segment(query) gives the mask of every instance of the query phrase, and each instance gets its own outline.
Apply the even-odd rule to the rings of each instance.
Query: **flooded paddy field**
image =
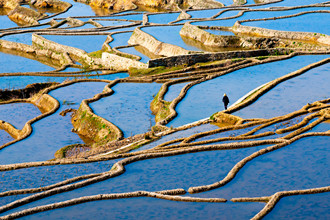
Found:
[[[44,9],[39,3],[48,4],[45,0],[29,1],[24,5],[15,0],[3,4],[0,0],[0,219],[88,219],[92,218],[137,219],[276,219],[283,218],[296,219],[329,219],[329,149],[330,107],[329,86],[330,38],[327,27],[330,4],[325,0],[239,1],[184,1],[184,5],[163,2],[156,8],[145,1],[134,4],[128,1],[121,5],[115,2],[111,7],[68,0],[54,1]],[[230,101],[227,108],[223,98],[225,92]]]

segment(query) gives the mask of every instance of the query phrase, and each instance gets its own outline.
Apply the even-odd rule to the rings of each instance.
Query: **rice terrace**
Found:
[[[286,219],[330,219],[330,55],[330,1],[320,0],[0,0],[0,219]]]

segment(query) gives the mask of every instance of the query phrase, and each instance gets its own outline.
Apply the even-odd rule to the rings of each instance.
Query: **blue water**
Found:
[[[180,14],[181,13],[161,13],[163,14],[158,14],[148,15],[148,19],[150,23],[169,24],[167,23],[171,22],[177,20],[177,19]]]
[[[40,76],[17,76],[1,77],[0,80],[0,89],[13,88],[23,88],[28,85],[33,83],[40,82],[38,83],[47,82],[60,82],[60,83],[66,80],[83,79],[96,79],[113,80],[119,78],[123,78],[128,77],[128,73],[122,73],[114,74],[99,76],[88,76],[88,72],[86,76],[74,77],[60,77]],[[95,74],[95,71],[90,73]]]
[[[210,124],[205,124],[185,130],[180,131],[161,137],[160,139],[150,143],[150,144],[145,145],[140,148],[135,151],[150,149],[168,141],[180,138],[188,137],[188,136],[202,132],[218,129],[220,127]]]
[[[17,27],[17,24],[9,19],[7,15],[0,15],[0,29],[4,29],[8,28]]]
[[[226,6],[232,5],[233,4],[233,0],[215,0],[222,3]]]
[[[124,52],[130,54],[136,55],[142,58],[140,59],[142,60],[138,60],[141,62],[146,63],[151,59],[142,53],[136,50],[135,47],[130,47],[128,48],[117,49],[122,52]]]
[[[113,41],[108,44],[112,47],[114,47],[123,46],[128,45],[128,41],[132,34],[132,32],[127,32],[125,33],[121,33],[112,35],[113,39]]]
[[[64,35],[65,36],[59,35],[43,35],[46,39],[68,46],[75,47],[86,51],[87,52],[91,52],[95,51],[100,50],[102,49],[102,45],[105,41],[107,37],[106,35],[92,35],[92,38],[90,35],[84,36]]]
[[[40,110],[34,105],[30,103],[14,103],[10,104],[0,105],[0,120],[6,121],[14,126],[18,129],[22,129],[24,127],[25,123],[31,119],[36,117],[41,114]]]
[[[180,84],[176,84],[169,86],[168,90],[164,97],[164,100],[169,101],[171,101],[175,99],[180,93],[183,87],[189,83],[178,83]]]
[[[78,109],[82,99],[91,98],[96,94],[102,92],[106,83],[94,82],[89,82],[87,83],[78,83],[62,88],[60,88],[49,93],[53,97],[59,101],[61,105],[60,109],[53,114],[33,124],[33,133],[27,138],[0,151],[0,164],[6,164],[48,160],[54,158],[54,153],[59,149],[65,146],[78,143],[83,143],[82,141],[76,133],[71,132],[72,126],[69,114],[65,117],[59,115],[60,112],[66,109],[71,108]],[[71,103],[69,105],[64,103]]]
[[[313,194],[309,195],[305,195],[291,196],[282,198],[276,205],[274,209],[269,214],[265,216],[264,220],[271,219],[292,219],[296,220],[301,219],[317,219],[321,220],[321,219],[325,220],[330,218],[330,212],[329,214],[330,204],[330,191],[325,193]]]
[[[11,41],[19,43],[28,44],[26,45],[31,45],[32,43],[32,33],[25,33],[23,34],[17,34],[7,35],[1,38],[0,39],[4,40]]]
[[[241,69],[223,76],[214,79],[194,86],[190,89],[184,99],[180,102],[176,108],[178,116],[167,125],[176,127],[185,124],[190,123],[205,118],[210,117],[213,113],[224,110],[223,104],[221,100],[224,93],[227,93],[231,104],[255,88],[263,84],[301,68],[307,65],[321,60],[327,57],[327,55],[322,55],[318,56],[297,56],[290,59],[281,61],[264,64]],[[304,104],[298,104],[299,107],[294,107],[293,110],[299,109],[306,104],[306,99]],[[266,110],[262,110],[261,114],[268,114]],[[244,118],[246,115],[234,113]],[[258,116],[253,116],[259,118],[263,116],[259,114]],[[277,112],[276,116],[282,114]]]
[[[0,146],[2,146],[2,145],[11,141],[15,139],[13,138],[5,131],[0,129]]]
[[[330,13],[310,13],[312,14],[307,14],[296,17],[281,19],[271,20],[265,21],[245,22],[241,24],[243,25],[272,29],[283,31],[292,31],[307,32],[320,33],[330,35],[330,30],[326,27],[328,26],[328,22],[330,19]],[[314,21],[319,21],[317,22]]]
[[[1,176],[0,189],[1,192],[12,190],[32,188],[47,186],[59,182],[75,177],[89,174],[98,173],[109,171],[116,160],[111,161],[105,161],[90,163],[81,164],[61,165],[51,166],[35,167],[16,170],[8,171],[1,172]],[[2,200],[6,198],[2,198]]]
[[[113,178],[69,192],[62,193],[25,205],[12,211],[16,211],[43,204],[47,204],[82,196],[94,195],[106,193],[115,193],[136,191],[140,190],[155,191],[170,189],[183,188],[187,190],[189,186],[197,184],[208,184],[223,178],[236,163],[245,157],[258,150],[265,148],[263,147],[256,147],[243,149],[233,150],[209,151],[205,152],[186,154],[182,155],[141,161],[125,166],[126,172],[118,177]],[[209,197],[215,197],[213,195]]]
[[[192,22],[193,25],[197,25],[218,26],[232,26],[234,25],[236,21],[248,20],[249,19],[254,19],[269,18],[296,14],[301,12],[319,10],[326,10],[326,8],[322,7],[314,7],[310,8],[305,8],[292,10],[278,11],[248,11],[246,12],[241,16],[237,18],[222,20],[214,20],[206,21]],[[237,14],[239,12],[235,11],[229,11],[220,15],[217,19],[222,18],[233,16]],[[264,21],[259,21],[257,22],[247,22],[242,24],[245,25],[249,25],[256,26],[257,24],[264,25]],[[267,21],[268,23],[272,23],[274,27],[275,25],[280,20],[278,19],[274,21]],[[283,18],[283,23],[284,23],[288,20],[284,19]],[[291,23],[287,24],[282,24],[285,26],[291,25],[289,24]],[[270,27],[270,29],[275,29],[272,27]],[[230,16],[225,16],[228,15]],[[301,24],[300,27],[302,26]]]
[[[258,157],[245,165],[239,172],[231,182],[220,188],[207,192],[196,194],[196,196],[209,197],[211,196],[216,197],[232,198],[245,197],[252,197],[269,196],[279,191],[290,190],[305,189],[328,186],[330,179],[329,170],[328,168],[330,164],[328,146],[330,137],[307,137],[299,140],[285,147]],[[221,181],[220,177],[217,181]]]
[[[199,51],[200,49],[197,48],[193,46],[186,44],[182,39],[179,33],[182,27],[183,26],[162,26],[158,27],[157,26],[153,27],[147,27],[141,28],[141,30],[151,35],[161,42],[167,43],[181,47],[187,50]]]
[[[263,208],[264,204],[260,203],[201,203],[179,202],[163,200],[152,198],[129,198],[131,199],[109,200],[86,203],[70,207],[44,212],[22,218],[25,219],[76,219],[89,219],[93,218],[102,219],[164,219],[242,219],[247,219],[251,218]]]
[[[228,18],[234,16],[235,16],[241,11],[239,10],[228,10],[230,11],[226,11],[218,16],[217,18],[216,16],[217,19],[222,18]]]
[[[19,56],[17,56],[0,52],[0,75],[1,73],[20,72],[34,72],[38,71],[38,72],[55,70],[53,68],[45,65],[35,60],[33,60]]]
[[[290,113],[301,108],[308,103],[311,103],[320,100],[329,98],[330,91],[329,87],[326,82],[330,81],[330,77],[328,73],[330,69],[330,63],[317,67],[304,73],[304,74],[284,82],[280,84],[267,93],[261,97],[253,104],[233,114],[246,118],[252,118],[256,117],[261,118],[269,118]]]
[[[90,105],[96,114],[104,118],[113,123],[123,131],[125,138],[133,135],[145,133],[155,124],[154,117],[151,112],[150,108],[150,104],[153,99],[153,96],[156,95],[162,84],[150,83],[152,84],[142,83],[121,83],[116,85],[112,88],[115,92],[114,94],[108,97],[103,98],[95,103],[91,103]]]
[[[277,7],[283,7],[296,6],[309,5],[313,4],[327,2],[324,0],[312,0],[314,1],[308,0],[285,0],[277,3],[269,4],[258,6],[252,7],[255,8],[260,8]]]

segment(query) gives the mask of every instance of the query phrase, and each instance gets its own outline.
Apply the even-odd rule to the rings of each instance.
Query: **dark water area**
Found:
[[[91,163],[63,165],[49,166],[35,167],[16,170],[8,171],[1,172],[0,191],[1,192],[20,189],[34,188],[46,186],[72,178],[79,176],[96,173],[100,173],[105,172],[110,170],[113,165],[117,160],[113,160],[109,161],[103,161]],[[1,198],[2,201],[5,198]]]
[[[16,211],[39,205],[62,201],[83,196],[94,195],[106,193],[116,193],[136,191],[140,190],[153,191],[157,191],[170,189],[183,188],[187,190],[190,186],[209,184],[219,180],[226,176],[232,167],[239,161],[252,153],[265,147],[265,146],[242,149],[232,150],[209,151],[205,152],[187,154],[169,157],[146,160],[133,163],[125,166],[126,172],[118,177],[113,178],[69,192],[55,195],[32,203],[13,210]]]
[[[13,138],[5,131],[0,129],[0,146],[2,146],[4,144],[14,140],[14,138]]]
[[[269,196],[279,191],[305,189],[328,186],[330,180],[330,176],[328,171],[329,163],[329,156],[328,145],[330,137],[308,137],[299,140],[287,146],[272,152],[260,156],[246,164],[239,172],[231,182],[220,188],[207,192],[196,194],[193,196],[212,197],[236,198],[239,197],[252,197]]]
[[[264,204],[262,203],[234,203],[230,202],[226,203],[202,203],[180,202],[164,200],[153,198],[132,198],[128,199],[110,200],[91,202],[70,207],[49,211],[28,216],[21,218],[25,219],[88,219],[94,218],[101,219],[109,219],[109,215],[114,219],[196,219],[247,219],[251,218],[263,208]]]
[[[325,220],[330,218],[330,212],[329,214],[330,204],[330,192],[326,192],[324,193],[305,195],[291,196],[282,198],[276,205],[274,209],[269,214],[265,216],[264,220],[279,219],[292,219],[296,220],[301,219],[319,219]]]

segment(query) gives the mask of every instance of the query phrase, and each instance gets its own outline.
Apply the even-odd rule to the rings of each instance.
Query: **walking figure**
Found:
[[[225,94],[227,93],[225,93],[222,100],[224,104],[225,110],[227,110],[227,107],[229,103],[229,99],[227,95]]]

